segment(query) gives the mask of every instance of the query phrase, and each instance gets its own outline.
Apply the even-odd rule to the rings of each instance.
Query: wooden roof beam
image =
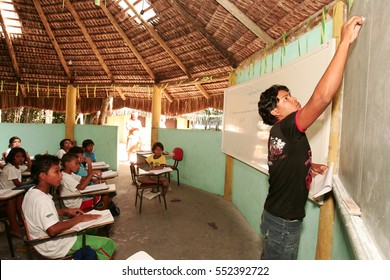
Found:
[[[102,57],[96,45],[91,37],[88,32],[84,24],[78,14],[75,10],[73,6],[70,2],[69,0],[64,0],[65,2],[66,7],[72,15],[87,41],[91,47],[100,64],[101,65],[113,84],[115,80],[113,75]]]
[[[163,87],[180,86],[184,86],[193,84],[198,83],[200,84],[207,83],[222,81],[229,80],[229,73],[221,73],[223,74],[219,74],[207,76],[199,78],[194,78],[183,80],[171,82],[165,82],[167,83],[162,82],[157,85],[159,87]]]
[[[154,81],[156,80],[156,76],[155,75],[141,55],[138,51],[134,45],[130,40],[126,34],[116,21],[114,17],[107,8],[104,4],[100,5],[100,6],[107,17],[113,25],[124,41],[125,43],[130,49],[144,68]]]
[[[263,30],[254,22],[248,17],[232,3],[228,0],[215,0],[223,7],[238,20],[243,24],[253,33],[265,43],[268,44],[272,43],[274,40],[270,35]]]
[[[234,68],[237,66],[236,63],[233,58],[232,54],[225,50],[216,39],[207,32],[203,25],[190,14],[177,0],[170,0],[171,5],[193,26],[205,37],[208,41],[225,59],[229,61],[230,65]]]
[[[197,88],[202,94],[206,99],[210,99],[210,95],[208,93],[200,83],[195,83],[195,85]]]
[[[118,93],[120,96],[122,100],[126,100],[126,97],[121,88],[115,87],[115,89]]]
[[[174,100],[173,100],[172,96],[168,93],[166,89],[165,88],[162,92],[166,98],[167,98],[170,103],[173,103]]]
[[[151,35],[161,46],[169,55],[182,70],[187,76],[190,79],[192,75],[181,61],[166,43],[159,35],[154,29],[154,27],[149,23],[143,19],[143,18],[134,7],[128,0],[124,0],[125,3],[129,6],[132,11],[139,19],[142,23],[148,30]]]
[[[0,22],[4,35],[9,54],[13,67],[14,71],[16,76],[19,81],[21,80],[21,75],[19,65],[16,59],[16,57],[15,50],[14,50],[12,42],[6,28],[6,25],[3,17],[0,11]],[[24,86],[21,85],[20,88],[23,96],[26,97],[27,97],[26,91]]]
[[[36,9],[42,22],[49,37],[56,51],[59,58],[62,66],[68,78],[71,82],[72,77],[71,72],[67,64],[62,52],[53,32],[45,15],[41,5],[38,0],[34,0],[35,9]]]

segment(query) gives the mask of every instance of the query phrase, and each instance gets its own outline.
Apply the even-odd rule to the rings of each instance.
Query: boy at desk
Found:
[[[153,154],[149,156],[144,160],[146,161],[137,162],[135,163],[131,162],[131,165],[141,165],[148,164],[150,168],[149,169],[149,170],[158,169],[162,169],[165,167],[166,163],[166,159],[164,155],[163,154],[164,147],[162,143],[158,142],[157,142],[153,144],[152,149]],[[145,175],[146,176],[142,176],[138,177],[138,181],[142,183],[156,183],[159,178],[159,182],[163,185],[165,190],[167,189],[169,185],[169,181],[165,178],[160,175],[158,179],[157,176],[153,176]]]
[[[62,157],[61,162],[63,167],[61,184],[60,189],[60,196],[65,196],[75,194],[80,194],[80,190],[84,190],[90,183],[94,174],[93,172],[88,172],[87,176],[85,177],[75,174],[80,168],[80,163],[77,155],[72,153],[67,153]],[[75,196],[77,197],[67,198],[63,199],[64,205],[69,208],[79,208],[86,211],[92,209],[94,205],[94,198],[89,196]],[[111,198],[109,194],[105,194],[95,198],[98,202],[95,208],[99,210],[107,209],[111,201]],[[91,166],[89,158],[86,158],[87,163],[89,163],[89,167]]]
[[[31,173],[36,186],[32,188],[26,193],[22,206],[26,224],[32,239],[37,239],[47,236],[54,237],[68,229],[79,223],[93,220],[99,218],[100,215],[85,214],[82,210],[75,208],[56,209],[52,197],[49,193],[49,187],[59,187],[62,176],[60,169],[60,161],[56,156],[48,155],[37,155],[31,169]],[[53,239],[34,245],[35,249],[42,255],[49,258],[61,258],[74,253],[82,247],[82,235],[70,235]],[[116,244],[112,239],[104,237],[87,235],[86,240],[86,245],[89,245],[96,253],[98,259],[110,259],[115,251]],[[70,215],[72,218],[60,222],[59,215]]]
[[[88,174],[92,173],[96,176],[93,176],[92,181],[90,184],[94,183],[99,184],[97,183],[102,183],[102,179],[99,179],[102,174],[102,170],[93,170],[90,158],[86,158],[84,155],[84,150],[82,147],[78,146],[74,146],[69,149],[69,153],[75,154],[78,156],[79,164],[80,162],[79,170],[75,173],[83,177],[87,177],[89,175]],[[84,167],[85,164],[87,167],[87,171]]]
[[[84,150],[84,157],[86,158],[90,158],[91,162],[96,162],[96,157],[94,151],[95,145],[92,139],[87,139],[82,142],[82,146]]]

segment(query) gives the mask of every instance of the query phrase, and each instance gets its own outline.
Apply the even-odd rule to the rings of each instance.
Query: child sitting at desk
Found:
[[[60,196],[65,196],[75,194],[80,194],[79,190],[83,190],[88,186],[91,181],[94,174],[95,173],[91,172],[85,177],[75,174],[79,170],[80,164],[77,154],[67,153],[62,157],[61,161],[63,168],[64,168],[62,172],[63,176],[61,181],[60,192]],[[111,201],[111,197],[107,194],[103,195],[95,198],[87,196],[77,196],[73,198],[67,198],[63,199],[64,205],[69,208],[79,208],[86,211],[92,209],[94,205],[94,200],[98,201],[96,209],[100,210],[107,209]]]
[[[21,139],[17,136],[14,136],[10,138],[9,141],[8,149],[4,152],[2,154],[2,158],[5,160],[7,156],[11,149],[16,147],[20,147],[21,143]]]
[[[150,168],[149,169],[149,170],[158,169],[162,169],[165,167],[166,163],[166,159],[164,155],[163,154],[164,147],[162,143],[158,142],[157,142],[153,144],[152,149],[153,154],[147,157],[144,161],[138,162],[135,163],[131,162],[131,165],[139,165],[148,164]],[[138,179],[141,183],[156,183],[158,179],[159,180],[160,183],[165,187],[164,189],[168,188],[169,184],[169,180],[165,178],[161,176],[160,175],[157,179],[157,176],[152,176],[146,175],[144,176],[139,176]]]
[[[87,177],[89,173],[93,172],[95,176],[92,177],[92,179],[91,183],[101,183],[102,181],[101,179],[97,179],[102,175],[102,171],[100,170],[93,170],[90,158],[85,158],[84,153],[84,149],[79,146],[75,146],[69,149],[69,153],[75,154],[79,157],[78,158],[80,165],[79,170],[75,173],[83,177]],[[88,165],[87,169],[88,168],[87,170],[83,167]]]
[[[59,163],[60,161],[56,156],[48,155],[37,155],[32,166],[31,171],[36,186],[27,192],[23,201],[22,207],[26,224],[32,239],[37,239],[48,235],[54,237],[66,230],[81,222],[90,221],[99,218],[99,215],[85,214],[81,209],[56,209],[52,197],[49,193],[49,188],[59,186],[62,176]],[[82,235],[72,235],[51,239],[33,246],[42,255],[49,258],[61,258],[74,253],[82,247]],[[115,251],[116,243],[111,239],[106,237],[86,235],[86,245],[89,245],[96,253],[98,259],[110,259]],[[69,215],[73,218],[61,222],[58,215]]]
[[[87,139],[82,142],[82,146],[84,150],[84,157],[86,158],[90,158],[91,160],[91,162],[96,162],[96,157],[94,151],[95,144],[94,144],[93,140],[89,139]]]
[[[60,148],[55,155],[60,159],[61,159],[64,154],[66,154],[73,145],[73,143],[71,139],[64,139],[60,141]]]
[[[22,182],[22,173],[31,167],[31,161],[29,156],[23,148],[19,147],[16,147],[11,149],[7,156],[5,160],[6,164],[3,169],[0,175],[0,189],[12,189],[16,187],[20,187],[27,186],[26,182]],[[9,221],[12,234],[17,237],[22,237],[21,230],[18,224],[17,219],[17,215],[19,218],[19,222],[22,223],[21,212],[21,207],[23,198],[22,194],[11,199],[6,202],[6,207],[7,217]]]

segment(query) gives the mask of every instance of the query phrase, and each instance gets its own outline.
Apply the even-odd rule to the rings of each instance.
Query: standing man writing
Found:
[[[324,111],[331,102],[341,83],[350,45],[356,39],[363,24],[363,17],[353,16],[343,25],[341,41],[333,58],[306,105],[302,107],[295,97],[291,96],[289,89],[282,85],[274,85],[262,93],[258,105],[259,113],[265,123],[272,126],[269,137],[268,152],[269,180],[269,192],[265,202],[261,226],[261,230],[265,237],[264,245],[261,259],[297,259],[301,229],[301,223],[305,215],[305,207],[311,182],[313,175],[324,173],[327,168],[325,165],[311,163],[311,149],[305,132]]]
[[[131,153],[141,146],[141,142],[140,131],[142,129],[142,125],[140,120],[138,118],[138,114],[137,112],[133,112],[131,113],[131,117],[130,119],[126,121],[126,128],[128,132],[127,142],[126,147],[128,155],[128,161],[130,161],[130,157]]]

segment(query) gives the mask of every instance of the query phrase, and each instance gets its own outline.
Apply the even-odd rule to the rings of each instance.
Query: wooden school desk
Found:
[[[94,201],[93,205],[94,209],[96,205],[96,196],[105,195],[103,194],[108,194],[116,192],[116,188],[115,184],[107,184],[108,188],[108,189],[101,190],[88,192],[82,193],[76,193],[62,196],[58,195],[58,199],[60,200],[60,205],[64,204],[63,203],[63,199],[70,198],[82,197],[87,196],[93,196]]]

